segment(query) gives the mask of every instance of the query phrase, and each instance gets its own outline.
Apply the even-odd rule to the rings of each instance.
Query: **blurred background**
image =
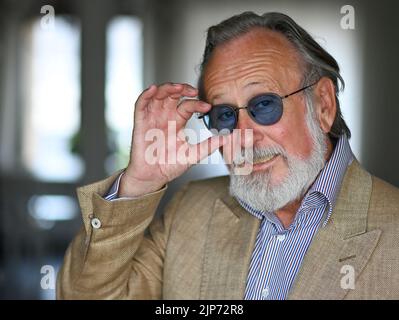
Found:
[[[398,108],[399,86],[397,79],[399,68],[399,3],[394,1],[330,1],[200,0],[70,0],[66,1],[0,0],[0,299],[55,299],[54,280],[68,244],[82,224],[75,192],[76,187],[102,179],[127,165],[130,146],[134,102],[141,91],[151,84],[169,81],[196,84],[207,28],[234,14],[249,10],[259,13],[278,10],[291,16],[337,59],[346,83],[345,91],[340,96],[344,116],[352,131],[351,145],[356,156],[367,170],[399,187]],[[199,164],[171,184],[159,208],[159,212],[177,188],[187,181],[228,173],[216,152],[210,165]],[[354,21],[342,21],[349,12],[344,9],[349,4],[354,10]],[[188,126],[196,130],[205,129],[199,120],[191,119]]]

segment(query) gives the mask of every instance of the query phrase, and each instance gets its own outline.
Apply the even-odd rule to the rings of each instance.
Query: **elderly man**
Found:
[[[69,247],[59,276],[57,290],[58,298],[71,299],[360,299],[399,298],[399,190],[373,176],[362,168],[352,154],[348,141],[350,132],[341,114],[338,98],[339,85],[343,83],[337,63],[312,37],[289,17],[279,13],[268,13],[261,16],[248,12],[228,19],[209,29],[199,82],[198,90],[186,84],[153,85],[143,92],[136,102],[130,163],[123,172],[105,180],[79,189],[78,194],[83,215],[84,227]],[[190,183],[175,195],[162,217],[153,219],[156,208],[169,182],[178,177],[192,165],[219,148],[231,170],[230,177],[222,177]],[[197,145],[191,145],[180,135],[186,123],[195,112],[200,113],[208,128],[229,132],[251,130],[252,136],[242,135],[238,152],[234,147],[233,134],[215,135]],[[152,142],[144,138],[149,129],[158,129],[175,143],[165,143],[161,152],[170,160],[182,146],[186,148],[186,161],[147,161],[148,149]],[[234,174],[235,168],[248,165],[253,169],[246,175]],[[250,149],[241,162],[234,161],[234,156]],[[167,127],[173,122],[178,132],[172,137]]]

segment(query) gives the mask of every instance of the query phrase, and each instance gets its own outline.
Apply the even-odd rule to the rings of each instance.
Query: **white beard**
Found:
[[[312,108],[308,106],[306,118],[308,129],[312,139],[313,145],[310,157],[307,159],[301,159],[295,156],[290,155],[280,146],[275,146],[259,149],[253,149],[253,159],[246,149],[245,157],[251,159],[256,160],[269,155],[279,154],[287,164],[288,172],[284,179],[273,185],[271,182],[272,168],[264,172],[253,172],[248,175],[238,175],[230,174],[230,194],[235,197],[243,201],[254,209],[269,212],[273,212],[304,196],[308,189],[313,183],[325,164],[325,155],[327,147],[326,140],[327,138],[320,128],[317,120],[312,116],[313,112]]]

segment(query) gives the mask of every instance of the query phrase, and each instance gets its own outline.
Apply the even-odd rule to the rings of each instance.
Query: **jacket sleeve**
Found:
[[[164,256],[169,232],[177,206],[184,193],[184,188],[175,195],[161,218],[153,219],[157,207],[167,187],[155,192],[135,199],[111,201],[104,200],[102,195],[110,188],[117,175],[104,180],[78,189],[78,196],[83,218],[84,226],[68,247],[63,264],[58,274],[57,285],[57,299],[162,299],[162,276]]]

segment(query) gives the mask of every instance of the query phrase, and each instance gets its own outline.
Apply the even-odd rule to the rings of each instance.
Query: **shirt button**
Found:
[[[284,241],[286,236],[283,234],[279,234],[281,235],[277,235],[277,239],[281,242]]]
[[[262,298],[264,298],[264,299],[268,297],[269,295],[269,293],[270,291],[268,286],[262,290]]]
[[[101,227],[101,222],[98,218],[94,218],[91,220],[91,224],[93,228],[98,229]]]

